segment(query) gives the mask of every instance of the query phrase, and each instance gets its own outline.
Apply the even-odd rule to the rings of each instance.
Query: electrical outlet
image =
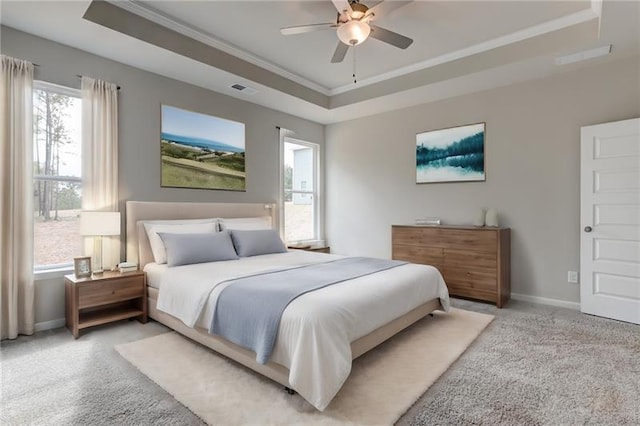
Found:
[[[569,283],[578,283],[578,272],[576,271],[568,271],[568,277],[567,279]]]

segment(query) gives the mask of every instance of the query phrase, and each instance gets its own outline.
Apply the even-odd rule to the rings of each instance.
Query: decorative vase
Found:
[[[485,210],[483,209],[479,209],[474,219],[473,224],[475,226],[476,226],[480,227],[485,225]]]
[[[499,226],[498,221],[498,215],[496,210],[494,209],[487,209],[485,217],[485,221],[484,221],[486,226],[494,227],[498,227]]]

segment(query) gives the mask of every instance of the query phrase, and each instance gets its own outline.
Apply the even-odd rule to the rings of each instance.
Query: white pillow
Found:
[[[148,236],[154,259],[156,264],[163,264],[167,263],[167,257],[164,244],[158,233],[197,233],[218,232],[218,219],[194,219],[196,220],[154,221],[147,221],[143,222]]]
[[[223,218],[219,219],[219,223],[222,230],[255,230],[272,229],[271,216],[264,216],[262,217],[236,218]]]

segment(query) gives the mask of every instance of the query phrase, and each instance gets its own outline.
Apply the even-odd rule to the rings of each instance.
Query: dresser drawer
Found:
[[[491,253],[495,253],[497,246],[497,236],[495,232],[489,231],[480,231],[474,232],[459,230],[447,230],[445,233],[444,230],[439,230],[440,232],[439,238],[443,247],[448,249],[463,248],[466,250],[482,251]]]
[[[408,228],[394,227],[392,235],[392,244],[436,247],[445,248],[458,248],[463,247],[468,250],[472,250],[490,252],[495,252],[497,245],[497,233],[491,230],[479,230],[475,231],[446,228],[426,227],[414,227]]]
[[[79,285],[78,301],[80,309],[118,302],[144,296],[144,278],[141,276],[136,276],[103,282],[96,282]]]
[[[456,285],[455,283],[447,283],[448,288],[450,296],[457,296],[464,297],[493,302],[496,302],[497,294],[495,290],[474,289]]]
[[[497,267],[497,259],[495,253],[478,252],[452,249],[445,249],[443,252],[444,263],[447,268],[461,268],[479,270],[487,270],[495,272]]]
[[[394,245],[393,248],[392,258],[395,260],[400,260],[415,263],[435,266],[442,271],[444,263],[443,249],[439,248],[422,247],[409,245]]]
[[[461,269],[457,268],[452,268],[445,266],[443,275],[446,283],[462,287],[476,289],[482,289],[495,291],[497,277],[495,271]]]
[[[495,292],[497,281],[497,261],[495,254],[447,249],[444,252],[444,276],[446,282],[459,287],[489,290]]]
[[[433,240],[433,235],[427,231],[435,231],[434,229],[430,229],[414,227],[410,228],[396,227],[392,227],[392,246],[399,245],[408,246],[434,246],[434,244],[428,244],[426,243]]]

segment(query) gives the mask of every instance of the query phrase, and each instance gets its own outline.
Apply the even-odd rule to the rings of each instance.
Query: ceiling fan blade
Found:
[[[382,0],[377,3],[369,8],[367,15],[375,14],[380,17],[384,17],[391,13],[395,10],[407,5],[414,1],[386,1]]]
[[[413,39],[404,36],[395,32],[374,25],[370,25],[371,29],[370,37],[372,37],[402,49],[406,49],[408,47],[413,43]]]
[[[331,60],[331,63],[339,63],[343,61],[350,46],[347,45],[341,42],[338,42],[338,44]]]
[[[292,35],[305,33],[319,31],[335,28],[338,26],[334,23],[322,23],[318,24],[315,24],[298,26],[286,27],[280,29],[281,35]]]
[[[353,11],[350,4],[348,0],[332,0],[332,2],[336,8],[339,14],[342,15],[346,13],[347,17],[350,17]]]

